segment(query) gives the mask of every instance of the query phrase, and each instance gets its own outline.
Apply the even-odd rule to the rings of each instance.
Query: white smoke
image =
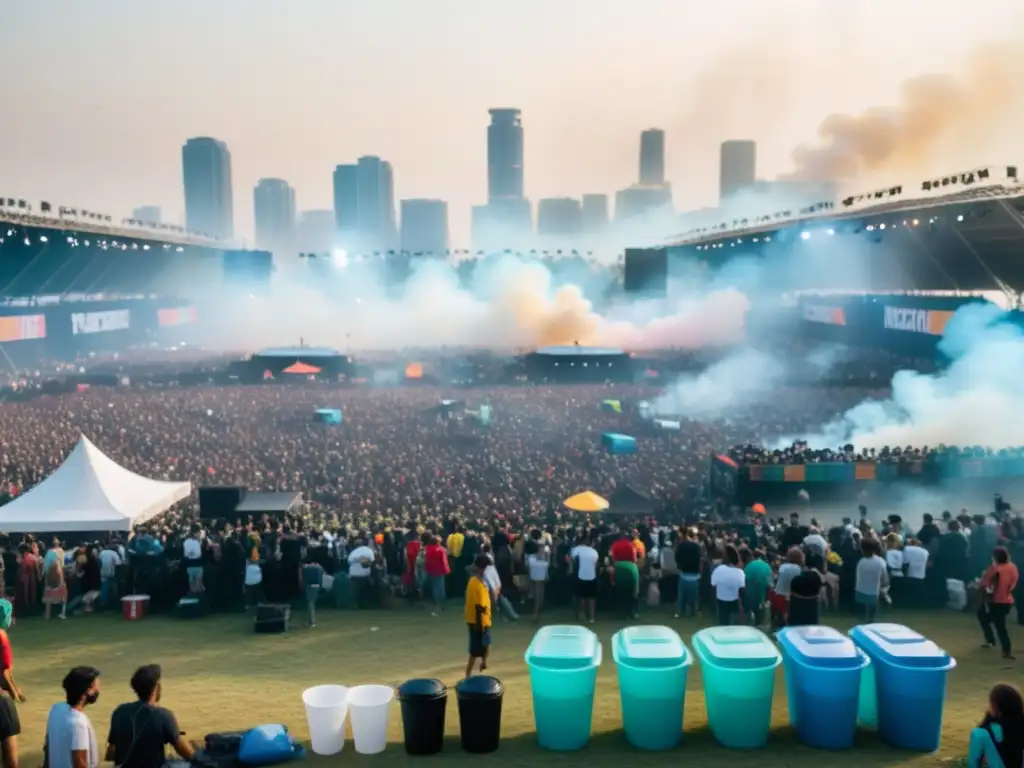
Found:
[[[770,354],[752,349],[743,349],[710,366],[699,374],[684,376],[676,381],[654,401],[653,408],[657,415],[701,419],[714,418],[738,407],[751,405],[766,399],[782,384],[786,370],[779,360]]]
[[[949,323],[939,349],[953,361],[947,369],[935,375],[927,375],[911,371],[899,371],[893,379],[891,399],[863,402],[806,440],[812,448],[832,448],[850,443],[859,448],[952,445],[980,445],[998,449],[1024,444],[1024,331],[1008,322],[1002,310],[992,304],[978,303],[961,307]]]

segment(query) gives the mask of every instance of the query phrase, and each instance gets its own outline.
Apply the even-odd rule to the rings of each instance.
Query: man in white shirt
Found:
[[[726,547],[726,559],[711,572],[711,585],[715,591],[717,602],[718,624],[728,625],[734,622],[743,623],[744,613],[740,608],[740,603],[745,587],[745,572],[739,566],[739,558],[737,550],[731,545]]]
[[[365,539],[359,538],[356,542],[356,547],[348,554],[349,574],[351,581],[352,593],[359,607],[365,607],[370,605],[372,596],[371,583],[372,568],[375,558],[374,552],[367,544]]]
[[[122,564],[123,560],[116,548],[116,542],[109,542],[98,555],[101,574],[101,593],[100,600],[102,605],[107,608],[116,603],[117,597],[116,568]]]
[[[906,577],[904,581],[907,607],[919,608],[927,606],[927,593],[925,582],[930,555],[917,538],[909,538],[903,552],[903,560],[906,570]]]
[[[598,590],[597,574],[599,559],[598,553],[591,545],[590,538],[585,536],[570,552],[569,559],[576,576],[576,585],[575,594],[577,599],[576,616],[578,622],[581,611],[591,624],[595,623],[596,601]]]
[[[502,594],[502,583],[491,553],[487,550],[486,554],[490,563],[484,570],[481,579],[487,587],[490,593],[492,605],[497,605],[504,618],[510,621],[516,621],[519,617],[511,601]]]
[[[99,671],[92,667],[74,667],[65,677],[62,683],[67,700],[53,705],[48,716],[44,746],[44,764],[49,768],[98,768],[101,759],[94,730],[89,719],[84,712],[85,707],[96,702],[99,696]]]
[[[539,613],[543,607],[550,564],[550,545],[541,542],[536,551],[527,556],[527,566],[530,585],[531,597],[533,601],[533,618],[535,622],[539,620]]]
[[[197,594],[203,592],[203,572],[201,531],[198,525],[193,524],[189,537],[183,543],[183,558],[188,579],[190,593]]]
[[[815,553],[823,559],[827,558],[828,542],[821,534],[817,527],[811,526],[809,530],[809,534],[803,539],[803,545],[806,549]]]

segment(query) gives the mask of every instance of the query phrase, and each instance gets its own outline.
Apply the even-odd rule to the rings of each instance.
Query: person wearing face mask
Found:
[[[44,765],[48,768],[98,768],[100,760],[95,733],[91,723],[84,711],[86,706],[97,703],[100,691],[100,671],[92,667],[80,666],[69,671],[62,681],[66,700],[51,707],[47,720],[44,748]]]
[[[193,746],[185,739],[172,712],[159,705],[162,689],[161,679],[162,673],[160,665],[153,664],[140,667],[132,676],[130,684],[137,697],[137,701],[119,705],[112,714],[107,744],[106,759],[111,761],[119,768],[151,768],[166,764],[165,747],[169,745],[185,761],[191,761],[195,753]]]

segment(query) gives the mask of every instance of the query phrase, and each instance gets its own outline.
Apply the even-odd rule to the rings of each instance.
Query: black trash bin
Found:
[[[498,749],[500,741],[503,684],[496,678],[489,676],[474,676],[459,682],[456,686],[462,746],[465,751],[472,753],[491,753]]]
[[[400,701],[404,732],[404,744],[407,753],[411,755],[427,755],[439,753],[443,750],[447,696],[447,687],[438,679],[411,679],[402,684],[398,690],[398,697]]]

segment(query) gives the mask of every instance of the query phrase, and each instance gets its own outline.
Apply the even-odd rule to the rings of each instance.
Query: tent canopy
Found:
[[[573,511],[588,513],[594,513],[601,512],[608,509],[609,505],[608,501],[592,491],[584,491],[568,498],[563,501],[563,505],[567,508]]]
[[[610,496],[611,512],[622,514],[646,514],[652,512],[655,505],[649,495],[629,485],[624,485],[616,489]]]
[[[43,481],[22,495],[0,508],[0,530],[15,533],[37,533],[75,531],[128,531],[135,525],[144,522],[191,494],[190,482],[169,482],[149,479],[125,469],[108,457],[83,435],[78,443],[59,468]]]
[[[299,361],[281,371],[284,373],[300,375],[313,375],[321,373],[321,368]]]

